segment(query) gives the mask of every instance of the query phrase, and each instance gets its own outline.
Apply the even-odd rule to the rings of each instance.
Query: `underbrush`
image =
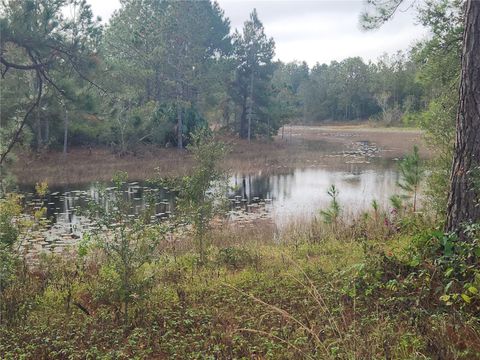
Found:
[[[466,228],[472,241],[464,242],[438,232],[426,214],[381,214],[376,210],[351,222],[326,223],[319,220],[286,228],[280,233],[270,226],[254,226],[240,230],[234,227],[215,228],[210,233],[204,261],[200,262],[194,247],[185,245],[175,252],[164,246],[157,256],[141,262],[133,271],[128,288],[120,286],[119,272],[108,259],[105,250],[85,243],[62,256],[43,256],[37,266],[30,267],[19,260],[7,283],[2,283],[1,293],[0,358],[5,359],[251,359],[471,359],[480,357],[480,302],[479,247],[478,226]],[[125,320],[126,303],[130,316]]]

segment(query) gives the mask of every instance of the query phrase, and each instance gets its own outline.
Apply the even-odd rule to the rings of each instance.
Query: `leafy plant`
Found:
[[[103,266],[100,275],[107,287],[100,291],[112,300],[118,300],[123,305],[123,323],[126,328],[129,323],[129,306],[140,299],[151,282],[151,276],[145,276],[144,266],[158,257],[157,246],[168,230],[167,225],[150,223],[151,206],[147,208],[137,216],[129,216],[131,203],[124,197],[123,190],[127,177],[126,173],[121,172],[116,174],[113,180],[115,186],[112,192],[102,191],[100,198],[109,198],[109,207],[107,208],[96,202],[92,201],[89,205],[88,212],[89,216],[95,219],[98,225],[93,234],[97,245],[104,253],[106,257],[106,262]],[[85,244],[82,245],[85,250]]]
[[[237,248],[233,247],[229,247],[225,248],[219,250],[216,259],[219,264],[227,266],[229,268],[236,270],[246,266],[255,263],[256,257],[251,254],[249,250],[245,249]]]
[[[205,263],[205,235],[209,228],[212,220],[215,216],[223,214],[226,209],[227,200],[226,196],[227,192],[227,174],[219,165],[227,150],[224,144],[216,140],[212,133],[208,129],[204,128],[192,135],[192,142],[187,149],[192,153],[195,165],[190,175],[181,179],[177,199],[177,216],[189,223],[193,225],[194,234],[201,263]]]
[[[21,196],[11,193],[4,198],[0,198],[0,324],[2,324],[4,318],[11,319],[15,318],[20,307],[24,299],[18,292],[19,288],[23,286],[19,277],[19,270],[21,263],[21,258],[19,252],[20,243],[19,239],[31,225],[32,222],[22,217],[23,208],[21,202]]]

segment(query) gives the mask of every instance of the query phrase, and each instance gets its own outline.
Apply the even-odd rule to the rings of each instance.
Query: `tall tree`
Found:
[[[303,87],[309,78],[309,69],[306,62],[292,62],[285,64],[281,62],[278,62],[272,80],[273,94],[274,96],[272,110],[274,111],[273,116],[278,119],[282,119],[286,121],[301,117],[303,109],[303,104],[302,91]]]
[[[124,0],[120,10],[114,14],[105,36],[105,46],[107,54],[107,61],[115,72],[115,78],[118,82],[117,90],[122,100],[139,107],[149,102],[154,102],[157,107],[167,103],[175,105],[177,122],[176,129],[178,147],[182,148],[186,130],[185,118],[190,110],[196,106],[203,84],[207,81],[208,67],[230,51],[231,45],[229,33],[229,24],[218,4],[210,1],[170,1],[144,0],[138,1]],[[141,136],[142,138],[151,137],[148,133]]]
[[[41,0],[37,1],[21,0],[10,0],[2,3],[0,18],[0,58],[2,79],[14,78],[22,78],[20,84],[25,86],[23,92],[28,100],[15,99],[14,103],[18,105],[11,113],[2,113],[2,129],[0,147],[0,165],[2,165],[15,144],[19,142],[26,124],[33,116],[39,107],[46,88],[50,88],[63,97],[68,96],[67,92],[62,86],[62,77],[69,77],[71,73],[89,82],[85,75],[87,70],[93,67],[96,63],[96,51],[101,28],[94,19],[90,8],[84,0]]]
[[[456,138],[453,163],[451,174],[451,184],[447,209],[447,215],[446,230],[451,231],[458,231],[464,223],[480,222],[480,107],[480,1],[467,0],[465,7],[465,24],[463,36],[462,67],[459,97],[459,104],[456,122]]]
[[[304,120],[309,121],[340,120],[362,119],[372,115],[379,111],[374,101],[374,94],[372,94],[372,84],[375,78],[375,72],[372,64],[365,64],[361,58],[357,57],[353,57],[345,59],[341,62],[333,61],[329,64],[317,64],[312,68],[308,82],[303,89],[304,105]]]
[[[271,94],[271,81],[275,67],[272,61],[274,54],[275,45],[273,39],[266,36],[263,25],[259,19],[255,8],[250,15],[250,19],[244,23],[243,34],[241,34],[237,31],[234,35],[234,53],[237,65],[234,89],[236,94],[235,97],[240,109],[240,119],[239,134],[241,138],[246,138],[250,139],[256,135],[263,134],[270,135],[274,127],[270,126],[268,110]]]
[[[446,230],[458,232],[462,236],[461,228],[466,224],[480,222],[480,204],[479,200],[480,188],[480,103],[480,2],[475,0],[466,0],[464,7],[464,27],[462,39],[462,50],[461,73],[457,115],[456,120],[456,135],[452,168],[450,178],[450,185],[447,209]],[[363,13],[362,18],[364,27],[371,28],[378,26],[392,17],[404,0],[392,0],[388,1],[368,0],[373,6],[373,13]]]

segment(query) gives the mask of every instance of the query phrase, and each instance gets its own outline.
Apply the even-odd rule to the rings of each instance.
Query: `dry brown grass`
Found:
[[[423,143],[421,131],[391,128],[372,128],[348,125],[350,126],[291,126],[285,127],[283,139],[280,134],[272,141],[257,140],[250,142],[235,138],[221,138],[230,145],[231,151],[224,163],[224,167],[232,172],[246,174],[258,172],[277,173],[288,172],[295,168],[321,166],[340,170],[346,166],[345,161],[334,154],[353,148],[358,141],[368,141],[375,144],[381,149],[380,156],[386,159],[400,157],[410,151],[414,144],[419,144],[423,157],[430,155]],[[116,171],[127,171],[131,180],[144,180],[160,174],[162,176],[179,176],[187,174],[192,165],[192,160],[187,151],[161,148],[156,146],[145,146],[138,149],[135,154],[119,156],[107,148],[95,148],[91,150],[83,148],[72,148],[66,158],[61,152],[53,151],[42,153],[27,152],[20,154],[13,170],[20,184],[33,184],[40,181],[47,181],[51,186],[81,184],[96,181],[109,181]]]

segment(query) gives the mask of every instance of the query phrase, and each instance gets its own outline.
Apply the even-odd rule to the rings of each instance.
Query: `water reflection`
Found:
[[[80,221],[78,214],[78,210],[87,205],[91,199],[101,204],[108,211],[112,203],[111,198],[116,187],[106,187],[101,184],[95,183],[87,185],[75,185],[73,189],[65,187],[53,188],[51,193],[46,198],[47,217],[56,223],[68,223],[71,227],[77,225]],[[155,200],[155,214],[161,216],[170,214],[174,206],[174,200],[172,195],[167,189],[144,186],[138,182],[133,182],[128,184],[122,192],[123,196],[131,204],[130,215],[137,215],[146,207],[150,205],[148,200],[152,195]],[[32,192],[28,192],[29,196],[33,196]]]
[[[380,205],[387,206],[389,197],[399,191],[396,185],[399,176],[394,161],[378,161],[373,163],[351,163],[339,162],[324,168],[320,167],[300,168],[275,174],[258,172],[250,175],[237,174],[231,177],[230,183],[232,190],[229,196],[231,200],[231,211],[230,216],[241,224],[260,218],[270,218],[278,228],[292,221],[309,219],[328,206],[330,201],[326,191],[334,183],[339,190],[339,200],[344,211],[348,214],[357,213],[370,207],[373,199],[377,200]],[[34,208],[47,207],[47,214],[52,224],[46,232],[35,235],[32,244],[37,247],[54,251],[61,250],[62,246],[72,244],[94,225],[89,219],[79,214],[79,209],[84,207],[91,198],[103,205],[107,210],[112,203],[108,196],[102,196],[102,189],[113,194],[115,189],[106,185],[91,184],[79,185],[68,188],[53,188],[42,204],[33,196],[32,189],[23,189]],[[162,221],[175,211],[174,194],[163,188],[149,186],[140,182],[130,182],[122,192],[123,196],[131,202],[130,215],[135,216],[148,206],[155,206],[155,214],[151,221]]]
[[[337,171],[329,169],[316,168],[298,169],[286,174],[271,175],[265,176],[261,173],[245,176],[237,175],[232,178],[231,185],[237,187],[234,195],[241,195],[250,202],[259,199],[271,199],[273,205],[271,215],[276,224],[280,226],[290,220],[301,218],[309,218],[318,212],[318,210],[327,207],[330,201],[326,191],[330,185],[335,184],[340,191],[339,200],[344,208],[349,213],[357,213],[370,207],[372,200],[376,199],[381,205],[387,206],[389,197],[397,191],[398,172],[392,167],[380,167],[376,169],[363,169],[359,166],[352,166],[350,171]]]
[[[346,211],[356,213],[369,207],[374,198],[381,204],[387,205],[389,197],[398,191],[396,184],[398,180],[398,173],[393,162],[368,167],[362,164],[345,164],[339,169],[317,168],[296,169],[285,173],[275,174],[258,172],[250,175],[237,174],[231,177],[230,184],[233,189],[229,196],[248,211],[247,205],[268,202],[272,218],[278,226],[292,218],[305,217],[309,218],[319,210],[328,206],[330,200],[325,191],[334,183],[340,192],[339,199]],[[78,215],[78,209],[86,205],[91,198],[100,203],[108,210],[109,204],[108,197],[100,197],[101,189],[105,187],[96,183],[87,185],[77,185],[72,188],[53,188],[46,200],[47,214],[53,223],[65,224],[64,230],[78,235],[78,229],[86,220]],[[150,187],[138,182],[128,183],[123,195],[132,203],[131,214],[138,215],[149,203],[146,197],[155,196],[155,213],[158,218],[167,217],[174,209],[174,195],[166,189]],[[106,188],[107,193],[115,188]],[[31,190],[26,193],[32,195]]]

